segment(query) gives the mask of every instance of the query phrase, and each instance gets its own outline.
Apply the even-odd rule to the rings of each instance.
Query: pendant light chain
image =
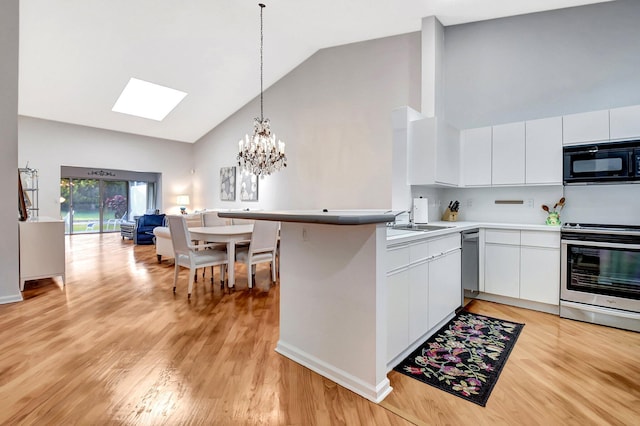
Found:
[[[261,121],[264,121],[263,108],[263,11],[266,4],[259,3],[260,9],[260,94],[261,116]]]

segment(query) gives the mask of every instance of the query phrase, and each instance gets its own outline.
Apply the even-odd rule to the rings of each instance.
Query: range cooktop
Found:
[[[601,224],[575,223],[565,223],[562,227],[562,232],[574,232],[616,234],[633,235],[640,235],[640,226],[634,225]]]

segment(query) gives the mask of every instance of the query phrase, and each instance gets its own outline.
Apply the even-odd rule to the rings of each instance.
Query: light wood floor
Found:
[[[27,283],[22,304],[0,305],[0,424],[148,424],[379,425],[434,424],[472,425],[495,424],[640,424],[640,334],[571,321],[549,315],[486,302],[471,302],[469,310],[526,324],[485,407],[481,407],[392,371],[389,375],[394,391],[378,406],[275,353],[279,315],[279,286],[268,287],[268,268],[258,269],[257,288],[247,291],[245,270],[238,265],[237,290],[229,294],[199,278],[190,302],[186,298],[186,270],[175,296],[172,292],[172,265],[156,262],[153,246],[136,246],[114,234],[104,235],[78,235],[67,239],[67,286],[62,289],[57,280],[47,279]]]

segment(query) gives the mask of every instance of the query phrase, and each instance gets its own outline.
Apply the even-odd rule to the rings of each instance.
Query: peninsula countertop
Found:
[[[221,211],[217,214],[221,217],[261,220],[268,220],[286,222],[296,222],[339,225],[356,225],[393,222],[395,218],[395,214],[389,211],[379,210],[291,210],[269,211],[239,211],[227,212]]]

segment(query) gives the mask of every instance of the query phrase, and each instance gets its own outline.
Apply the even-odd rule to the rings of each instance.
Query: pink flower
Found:
[[[457,363],[461,362],[461,359],[458,357],[452,354],[446,354],[442,357],[446,360],[453,363]]]

